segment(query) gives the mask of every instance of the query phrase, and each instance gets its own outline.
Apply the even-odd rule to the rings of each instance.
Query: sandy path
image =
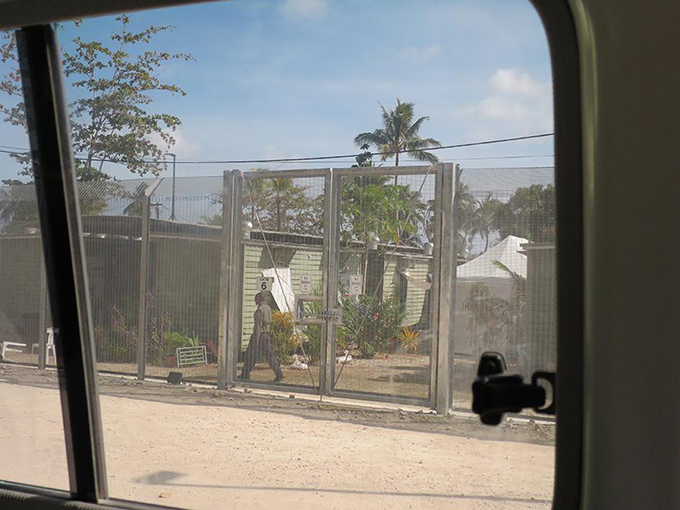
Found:
[[[231,508],[317,509],[322,508],[440,508],[489,509],[548,508],[552,492],[553,447],[522,443],[494,441],[408,430],[400,430],[231,407],[179,405],[103,395],[102,406],[111,496],[200,509]],[[57,390],[0,383],[3,411],[0,420],[0,442],[3,446],[0,478],[64,488],[67,484]]]

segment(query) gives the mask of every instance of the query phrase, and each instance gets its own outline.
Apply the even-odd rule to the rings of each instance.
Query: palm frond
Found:
[[[492,264],[496,267],[507,273],[515,282],[520,283],[526,279],[524,277],[513,271],[504,264],[498,260],[492,260]]]
[[[419,131],[425,121],[429,120],[431,118],[428,116],[423,116],[418,119],[412,124],[410,126],[407,131],[407,136],[411,138],[418,137]]]
[[[387,138],[382,130],[377,129],[372,132],[367,132],[358,134],[355,138],[354,142],[357,146],[361,146],[366,144],[371,145],[378,147],[388,142]]]

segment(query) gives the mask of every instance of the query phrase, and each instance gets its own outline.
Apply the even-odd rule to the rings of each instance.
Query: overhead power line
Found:
[[[280,163],[333,160],[345,158],[355,158],[363,153],[290,158],[251,159],[233,160],[177,160],[175,164],[235,164],[258,163]],[[410,150],[379,152],[371,152],[370,156],[390,156],[403,153],[426,152],[496,144],[543,138],[553,136],[554,132],[546,133],[507,138],[487,140]],[[119,164],[133,163],[164,163],[167,161],[161,160],[117,161],[105,158],[91,158],[90,161],[97,162],[107,162]],[[15,154],[26,154],[30,151],[26,150],[21,151],[0,149],[0,153]],[[82,161],[86,160],[86,158],[76,157],[76,160]]]

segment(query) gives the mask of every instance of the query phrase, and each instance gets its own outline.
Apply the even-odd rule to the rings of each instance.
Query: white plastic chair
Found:
[[[54,343],[54,328],[51,327],[46,329],[47,336],[47,340],[45,348],[46,348],[46,361],[45,359],[46,364],[49,364],[49,360],[50,352],[51,350],[54,361],[55,366],[56,364],[56,349]],[[34,352],[37,346],[38,348],[40,343],[34,343],[32,346],[32,352]]]

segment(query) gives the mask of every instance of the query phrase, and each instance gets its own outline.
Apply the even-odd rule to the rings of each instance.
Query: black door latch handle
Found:
[[[505,359],[499,352],[484,352],[481,357],[478,367],[477,376],[472,386],[473,401],[472,406],[472,411],[480,416],[482,423],[489,425],[498,425],[502,421],[504,414],[509,412],[517,413],[526,408],[532,408],[535,412],[543,414],[555,414],[555,392],[556,378],[554,372],[536,372],[532,375],[531,384],[526,384],[522,375],[504,375],[507,369]],[[546,396],[546,390],[538,384],[541,379],[547,382],[552,386],[553,397],[551,404],[545,408]]]

